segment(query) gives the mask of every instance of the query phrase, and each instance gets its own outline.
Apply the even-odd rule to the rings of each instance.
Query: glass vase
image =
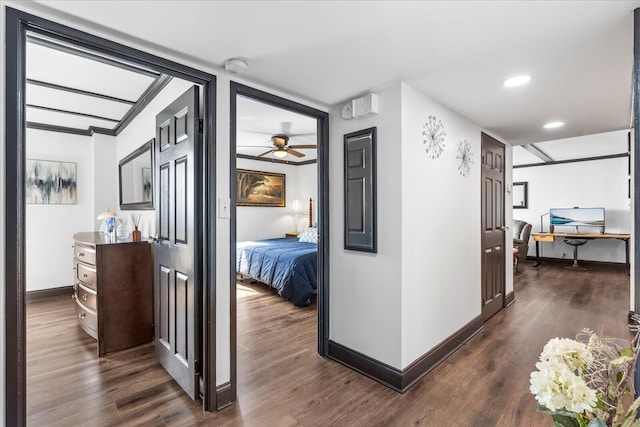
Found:
[[[119,219],[119,224],[116,231],[117,236],[119,240],[124,240],[128,238],[129,236],[129,230],[126,219]]]

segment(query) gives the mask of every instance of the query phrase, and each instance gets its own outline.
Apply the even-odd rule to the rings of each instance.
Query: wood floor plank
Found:
[[[192,402],[156,361],[152,343],[97,358],[95,341],[78,327],[71,298],[65,297],[27,303],[27,388],[28,426],[41,426],[255,426],[551,426],[550,418],[536,412],[536,403],[529,391],[529,376],[545,343],[554,336],[574,337],[581,328],[588,327],[600,334],[625,340],[632,338],[626,324],[629,301],[629,280],[622,267],[593,264],[586,273],[564,270],[561,264],[546,263],[537,268],[524,261],[515,277],[515,302],[488,321],[480,332],[455,353],[404,394],[399,394],[335,362],[316,355],[316,306],[296,308],[263,285],[240,280],[238,287],[238,402],[221,412],[204,413],[199,402]]]

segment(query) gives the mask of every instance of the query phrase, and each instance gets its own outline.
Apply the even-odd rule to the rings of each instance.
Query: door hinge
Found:
[[[196,119],[196,126],[195,126],[198,133],[202,134],[204,130],[204,126],[203,119]]]
[[[195,375],[199,375],[200,374],[199,369],[199,362],[200,361],[196,360],[194,362],[194,370]]]

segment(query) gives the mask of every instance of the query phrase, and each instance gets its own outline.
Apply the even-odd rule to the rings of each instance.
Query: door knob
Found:
[[[502,231],[506,231],[507,229],[507,227],[506,226],[502,226],[498,228]]]
[[[151,239],[153,242],[158,243],[160,240],[158,236],[159,235],[154,235],[156,236],[152,236]]]

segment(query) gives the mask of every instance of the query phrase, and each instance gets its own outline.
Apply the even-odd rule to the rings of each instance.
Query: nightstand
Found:
[[[299,232],[287,232],[289,233],[285,233],[285,237],[288,238],[293,237],[297,237],[299,234]]]

